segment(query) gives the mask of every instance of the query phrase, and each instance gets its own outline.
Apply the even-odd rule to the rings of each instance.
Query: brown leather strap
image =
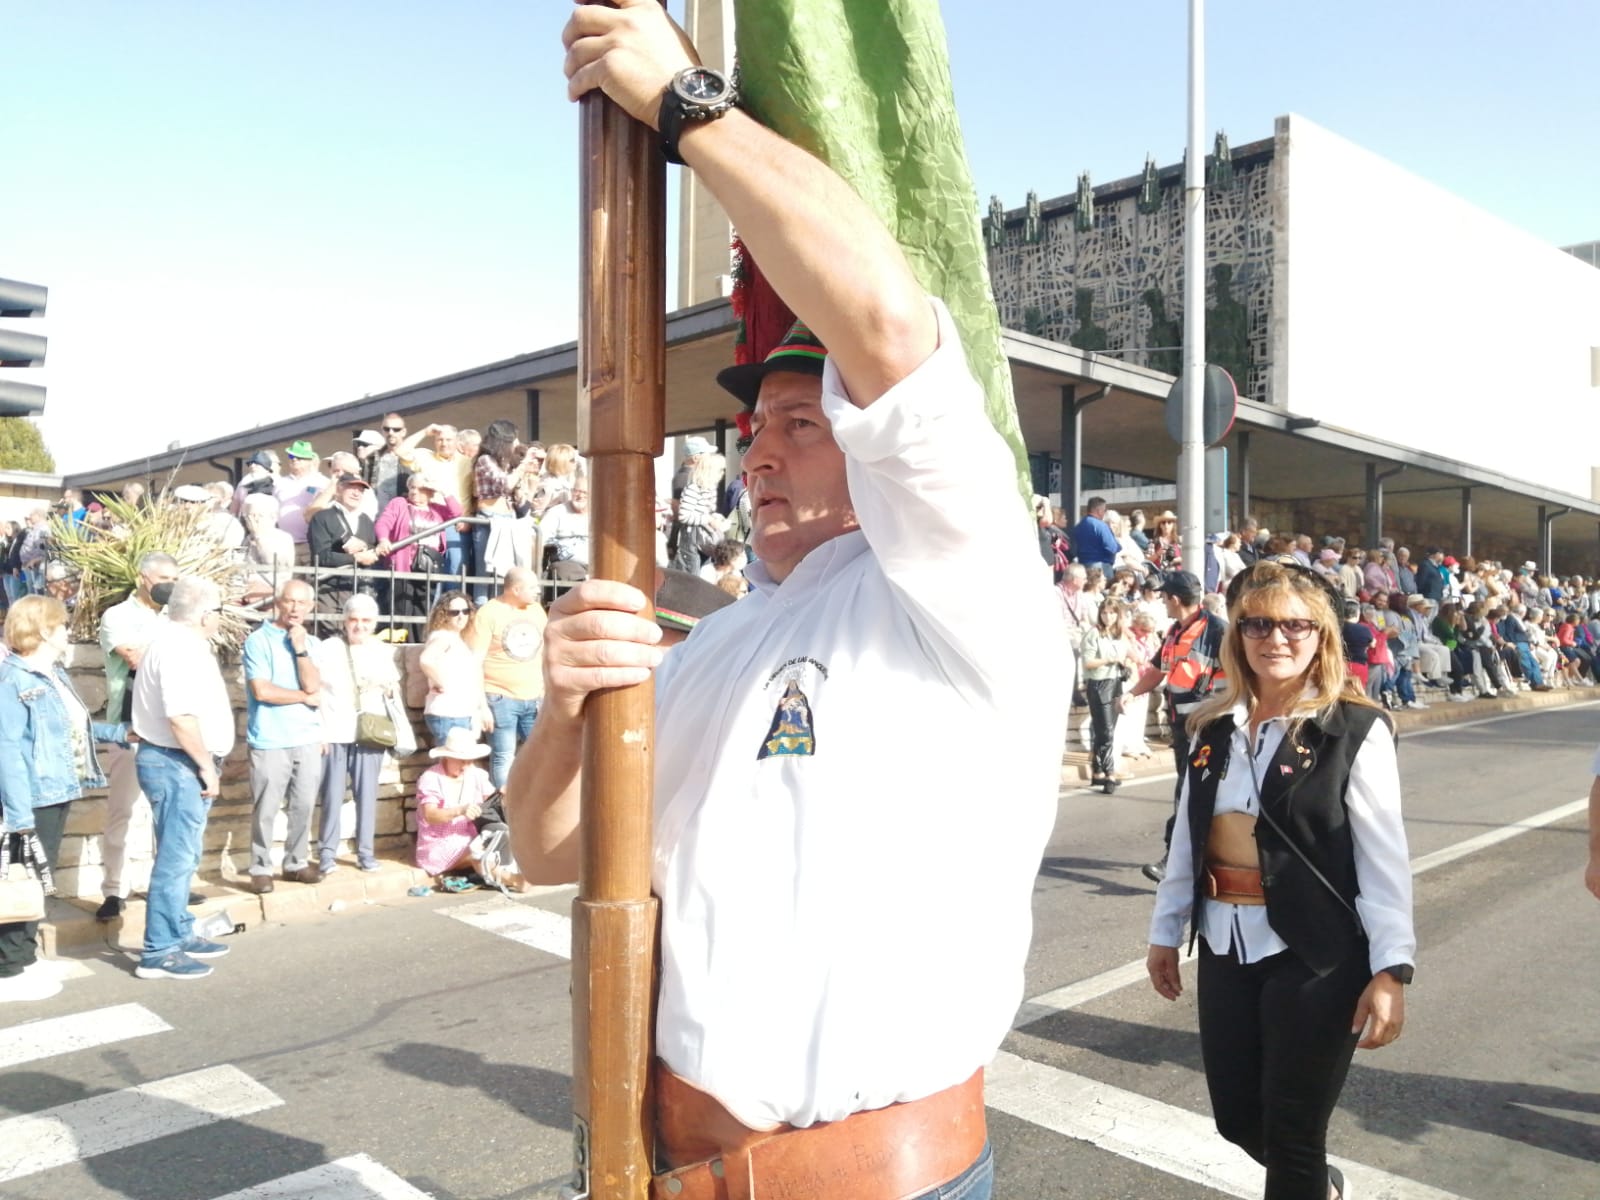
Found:
[[[1206,869],[1206,896],[1223,902],[1243,905],[1265,905],[1265,898],[1260,869],[1227,866],[1219,863],[1208,863]]]
[[[986,1141],[981,1070],[961,1084],[922,1099],[855,1114],[839,1121],[798,1129],[788,1126],[764,1133],[741,1125],[719,1102],[657,1064],[656,1081],[658,1149],[675,1168],[652,1179],[652,1200],[819,1200],[848,1197],[852,1200],[908,1200],[956,1178],[978,1158]]]

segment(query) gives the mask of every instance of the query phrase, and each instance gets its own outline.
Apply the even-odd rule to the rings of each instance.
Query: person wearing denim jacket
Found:
[[[71,801],[106,782],[94,749],[97,741],[127,745],[128,726],[91,721],[87,706],[78,698],[61,663],[68,645],[66,608],[57,600],[47,596],[28,596],[13,605],[5,621],[5,641],[11,652],[0,664],[0,798],[7,832],[34,831],[49,863],[57,858]],[[60,979],[39,975],[35,921],[0,924],[0,999],[43,999],[60,991]]]

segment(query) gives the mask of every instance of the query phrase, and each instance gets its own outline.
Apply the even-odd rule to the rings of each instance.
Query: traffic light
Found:
[[[0,278],[0,318],[34,318],[44,316],[47,300],[47,287]],[[45,360],[47,339],[43,336],[0,327],[0,368],[42,366]],[[46,390],[43,386],[27,384],[0,376],[0,416],[24,416],[37,414],[45,408]]]

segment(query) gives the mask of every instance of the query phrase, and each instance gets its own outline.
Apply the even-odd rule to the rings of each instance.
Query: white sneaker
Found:
[[[52,973],[38,971],[30,968],[17,975],[0,979],[0,1002],[11,1001],[32,1001],[50,998],[61,992],[63,985],[61,980]]]
[[[1460,693],[1451,693],[1448,697],[1448,701],[1452,702],[1465,703],[1471,702],[1472,698]]]
[[[1415,710],[1422,710],[1427,709],[1431,706],[1419,700],[1418,700],[1414,699],[1406,703],[1404,707]]]

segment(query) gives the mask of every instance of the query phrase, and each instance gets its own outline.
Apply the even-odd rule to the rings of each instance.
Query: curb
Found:
[[[431,883],[431,877],[406,862],[382,858],[377,872],[362,872],[351,863],[342,862],[339,872],[312,886],[275,878],[274,891],[260,896],[246,889],[241,880],[203,880],[194,888],[205,900],[190,910],[199,919],[221,912],[235,925],[248,929],[269,923],[289,923],[323,916],[361,912],[365,905],[405,898],[410,887]],[[100,902],[98,898],[51,898],[47,901],[47,919],[39,924],[40,946],[47,955],[89,947],[102,948],[111,942],[125,948],[137,948],[143,941],[145,906],[143,899],[129,900],[120,919],[102,924],[93,915]],[[523,895],[555,890],[540,888]]]

